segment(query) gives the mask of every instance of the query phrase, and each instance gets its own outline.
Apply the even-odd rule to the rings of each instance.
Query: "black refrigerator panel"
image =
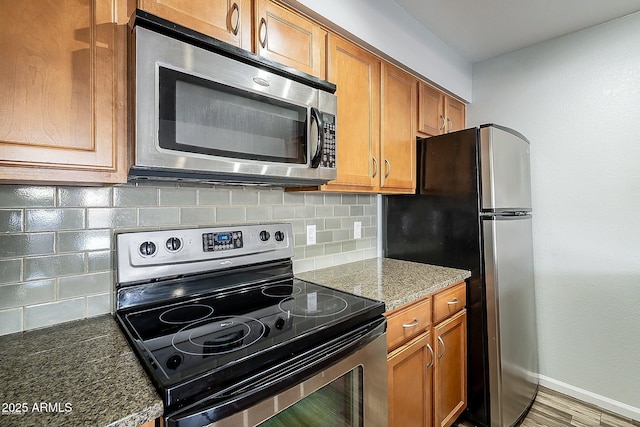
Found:
[[[480,230],[479,129],[469,129],[417,141],[417,163],[418,181],[415,195],[385,196],[383,207],[383,237],[385,257],[470,270],[472,275],[468,280],[467,292],[468,342],[468,405],[466,417],[479,425],[488,425],[488,370],[486,334],[486,304],[482,278],[482,255]]]
[[[473,274],[480,274],[480,226],[478,129],[474,128],[417,141],[417,195],[385,196],[383,209],[384,215],[383,238],[385,257],[471,270]],[[481,293],[479,289],[471,289],[469,302],[480,301]]]

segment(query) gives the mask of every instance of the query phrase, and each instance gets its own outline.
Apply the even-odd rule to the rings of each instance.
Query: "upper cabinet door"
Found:
[[[445,98],[446,132],[451,132],[464,129],[466,127],[465,112],[465,104],[451,97],[447,96]]]
[[[421,133],[431,136],[440,134],[445,132],[446,120],[444,114],[444,94],[438,90],[422,82],[419,82],[418,107],[418,126],[417,130]]]
[[[326,73],[326,60],[325,62],[327,32],[316,23],[269,0],[258,0],[256,4],[255,25],[255,52],[260,55],[272,60],[320,78],[325,79]]]
[[[247,50],[252,50],[251,25],[251,0],[162,0],[138,0],[139,7],[148,12],[183,26]]]
[[[337,154],[337,179],[328,183],[324,188],[339,191],[374,191],[378,186],[381,164],[379,156],[380,122],[380,60],[375,56],[340,37],[330,34],[329,43],[330,66],[328,72],[328,79],[337,85],[337,95],[338,99],[337,112],[336,148]]]
[[[126,136],[125,111],[126,77],[124,65],[126,61],[126,25],[117,25],[114,18],[117,14],[116,0],[78,0],[71,2],[61,2],[53,0],[3,2],[0,30],[0,49],[2,53],[0,70],[0,182],[27,181],[113,183],[126,182]]]
[[[383,63],[382,96],[382,116],[381,159],[381,191],[387,193],[411,193],[415,192],[416,172],[416,155],[415,122],[417,102],[417,79],[413,76],[388,63]]]
[[[465,120],[465,104],[429,85],[421,81],[418,83],[418,124],[417,131],[419,135],[426,136],[433,136],[464,129],[466,125]]]

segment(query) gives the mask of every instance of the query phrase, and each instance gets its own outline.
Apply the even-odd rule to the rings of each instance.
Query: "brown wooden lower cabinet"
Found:
[[[434,355],[430,342],[431,338],[430,333],[426,332],[388,355],[388,390],[389,400],[388,404],[389,426],[401,426],[432,427],[432,402],[431,395],[434,359]]]
[[[435,358],[434,367],[434,386],[433,390],[435,427],[449,427],[461,415],[466,406],[466,309],[461,312],[434,326],[433,330]]]
[[[466,407],[466,336],[465,283],[461,282],[387,313],[388,357],[388,423],[390,427],[422,426],[449,427],[460,416]],[[401,336],[397,330],[411,331],[422,329],[418,336],[412,335],[399,342],[397,338]],[[456,305],[458,309],[441,318],[442,310],[437,308],[446,303],[447,309]],[[439,322],[431,326],[431,319]]]
[[[160,417],[159,419],[151,420],[147,422],[140,425],[139,427],[152,427],[161,426],[163,425],[162,420]]]

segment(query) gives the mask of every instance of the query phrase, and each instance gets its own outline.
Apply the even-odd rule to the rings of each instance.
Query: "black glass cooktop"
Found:
[[[210,389],[228,384],[235,379],[259,370],[263,367],[309,348],[381,315],[385,309],[383,303],[294,278],[289,278],[274,283],[254,285],[170,304],[118,313],[154,379],[161,389],[168,390],[176,384],[188,382],[195,378],[199,379],[199,387]]]

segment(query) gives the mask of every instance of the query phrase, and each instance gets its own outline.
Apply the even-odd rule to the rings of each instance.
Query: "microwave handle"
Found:
[[[316,151],[311,160],[310,165],[312,168],[316,168],[319,166],[324,146],[325,139],[323,122],[322,117],[320,112],[317,108],[311,107],[311,120],[315,120],[318,130],[318,138]]]

